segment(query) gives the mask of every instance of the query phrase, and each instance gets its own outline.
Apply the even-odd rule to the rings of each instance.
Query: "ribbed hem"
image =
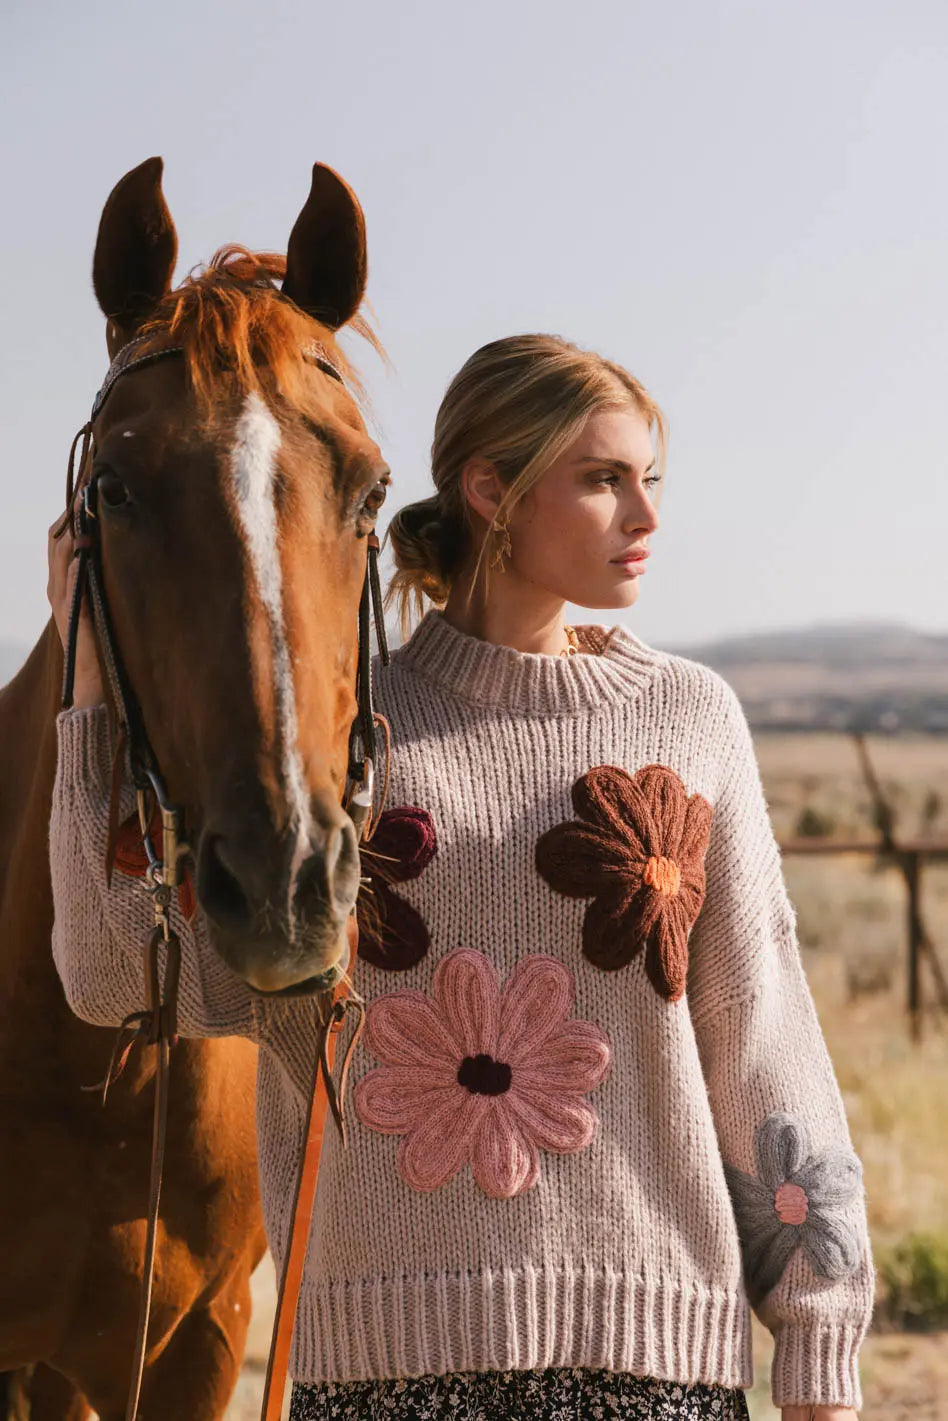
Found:
[[[407,642],[393,653],[393,661],[462,698],[478,704],[502,706],[519,712],[551,714],[575,712],[628,699],[630,695],[649,683],[665,655],[646,645],[620,624],[610,628],[595,623],[576,627],[582,642],[603,649],[597,654],[584,652],[568,657],[543,653],[529,653],[484,640],[454,628],[439,609],[430,609]]]
[[[772,1367],[772,1397],[775,1405],[809,1404],[847,1406],[860,1411],[863,1403],[858,1366],[858,1353],[866,1328],[852,1325],[825,1325],[817,1328],[784,1326],[776,1331]]]
[[[749,1308],[743,1293],[697,1289],[672,1279],[590,1270],[507,1269],[473,1274],[452,1273],[318,1285],[303,1280],[291,1374],[299,1381],[349,1381],[459,1372],[567,1367],[601,1368],[672,1380],[747,1388],[754,1382]]]
[[[103,705],[87,708],[63,711],[57,715],[60,779],[64,785],[82,784],[90,789],[108,794],[111,776],[110,734],[107,708]]]

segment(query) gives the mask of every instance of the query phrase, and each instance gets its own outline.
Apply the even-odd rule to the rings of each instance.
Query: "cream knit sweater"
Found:
[[[753,1382],[749,1306],[774,1333],[773,1401],[862,1405],[856,1355],[872,1314],[874,1277],[859,1159],[853,1156],[844,1107],[801,964],[794,924],[747,723],[733,691],[709,667],[653,649],[623,627],[580,629],[585,653],[568,658],[524,653],[458,632],[433,610],[375,678],[379,705],[392,723],[393,753],[389,810],[375,843],[393,861],[373,881],[387,936],[366,931],[355,976],[369,1019],[354,1061],[348,1149],[328,1130],[292,1362],[297,1380],[344,1380],[472,1370],[584,1366],[747,1388]],[[110,754],[105,711],[64,712],[51,826],[55,959],[73,1010],[93,1023],[112,1024],[142,1005],[141,950],[151,908],[136,880],[116,874],[108,890],[103,875]],[[179,1022],[184,1035],[246,1033],[261,1044],[257,1108],[261,1176],[270,1242],[278,1264],[285,1246],[313,1044],[312,1004],[256,998],[210,950],[199,914],[191,927],[178,918],[184,953]]]

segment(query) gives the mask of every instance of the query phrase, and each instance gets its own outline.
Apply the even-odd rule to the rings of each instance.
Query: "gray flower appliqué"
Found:
[[[756,1179],[724,1161],[724,1170],[733,1204],[742,1253],[746,1288],[751,1305],[756,1306],[779,1280],[795,1249],[802,1246],[816,1275],[835,1280],[855,1271],[861,1256],[861,1239],[845,1211],[862,1189],[862,1164],[850,1149],[832,1147],[811,1155],[806,1127],[799,1118],[783,1110],[770,1113],[755,1132]]]

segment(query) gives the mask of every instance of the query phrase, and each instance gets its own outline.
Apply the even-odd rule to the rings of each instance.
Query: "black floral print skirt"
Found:
[[[362,1382],[294,1384],[289,1421],[445,1421],[495,1421],[508,1416],[520,1421],[696,1421],[700,1418],[713,1418],[717,1421],[750,1421],[744,1389],[697,1383],[689,1384],[606,1371],[576,1368],[527,1371],[488,1372]]]

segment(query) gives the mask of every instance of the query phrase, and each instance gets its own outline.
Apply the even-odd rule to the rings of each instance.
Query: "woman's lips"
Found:
[[[634,576],[641,575],[645,571],[649,552],[643,550],[634,552],[613,560],[612,564],[620,567],[627,573]]]

